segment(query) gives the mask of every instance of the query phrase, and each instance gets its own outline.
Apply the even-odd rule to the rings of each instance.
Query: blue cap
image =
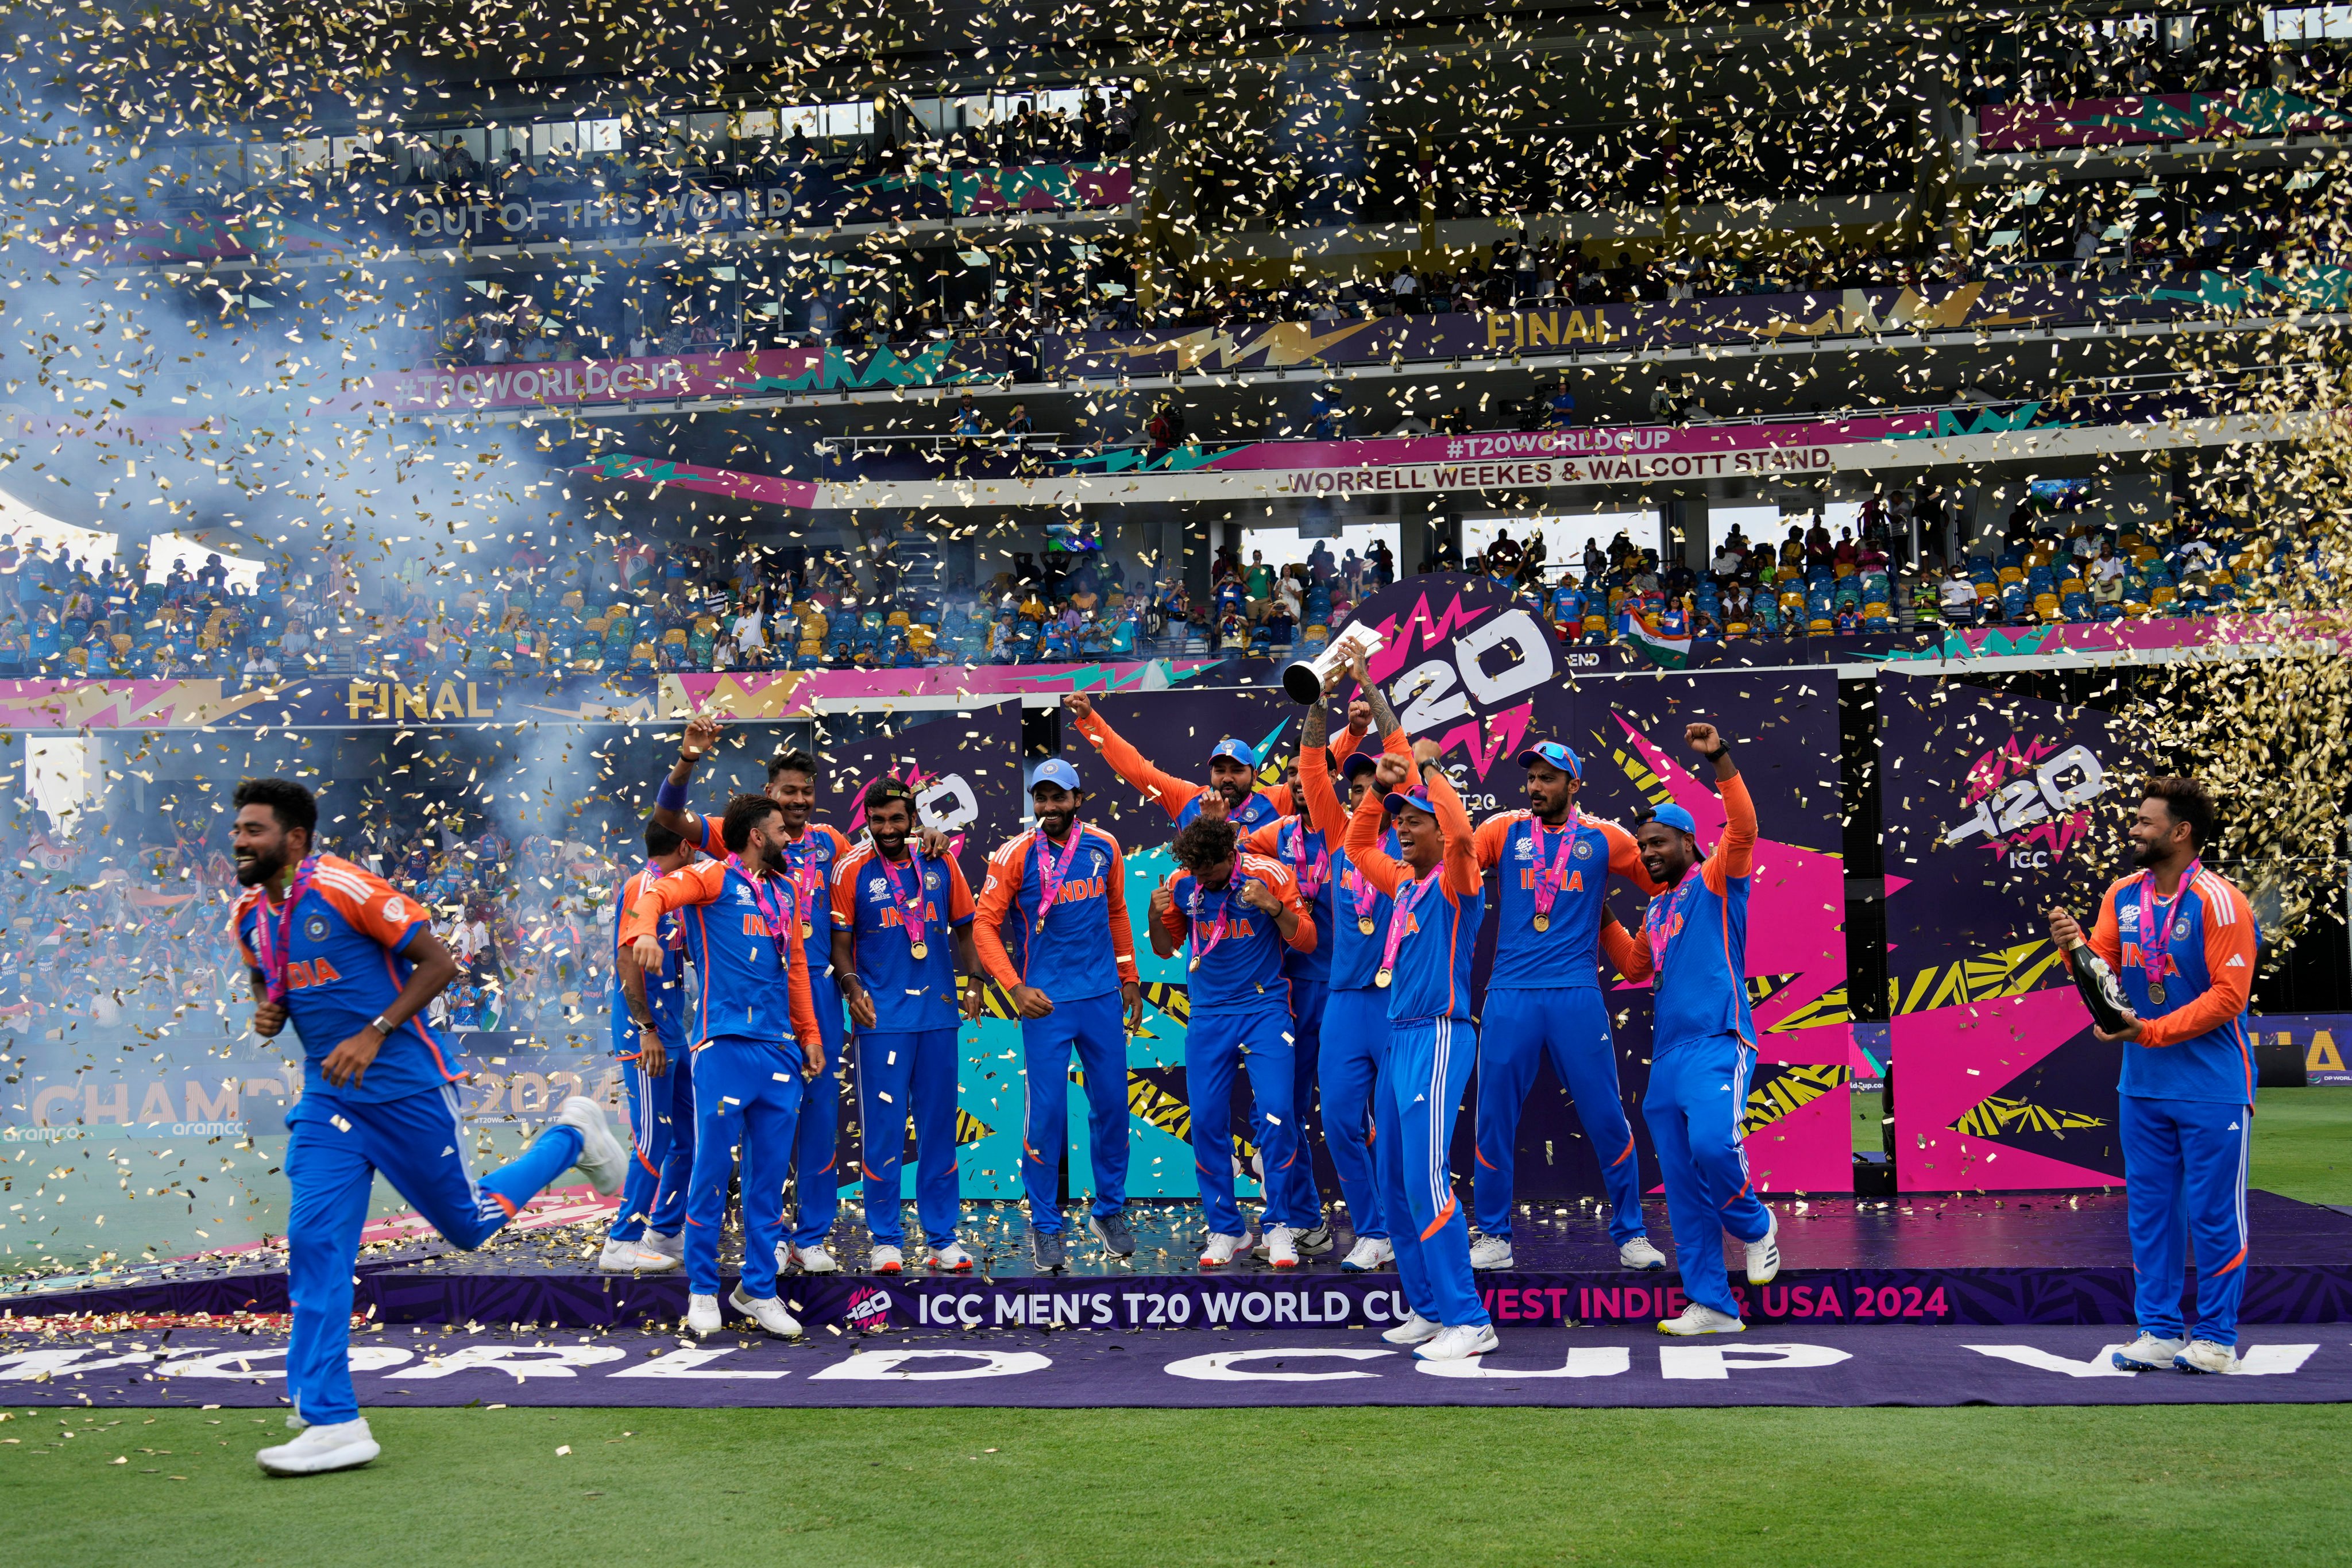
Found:
[[[1652,813],[1650,819],[1666,826],[1695,837],[1696,831],[1695,820],[1687,810],[1678,805],[1669,804],[1656,807]]]
[[[1032,774],[1028,787],[1033,791],[1042,784],[1054,784],[1074,793],[1082,790],[1080,777],[1074,766],[1066,761],[1056,758],[1041,763]]]
[[[1359,751],[1350,752],[1341,764],[1342,782],[1352,782],[1358,775],[1377,772],[1382,753],[1378,751]]]
[[[1575,753],[1560,742],[1547,740],[1517,753],[1516,761],[1524,769],[1539,760],[1546,763],[1577,779],[1581,779],[1581,764]]]
[[[1231,737],[1220,742],[1212,751],[1210,759],[1226,758],[1235,761],[1253,770],[1258,766],[1258,760],[1254,750],[1245,743]]]
[[[1436,812],[1426,787],[1417,784],[1406,792],[1391,792],[1383,798],[1386,814],[1391,816],[1409,807],[1434,816]]]

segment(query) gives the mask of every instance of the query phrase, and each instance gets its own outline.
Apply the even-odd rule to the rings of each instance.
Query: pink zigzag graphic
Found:
[[[1492,768],[1505,757],[1516,757],[1532,719],[1533,700],[1488,716],[1482,737],[1480,725],[1475,719],[1444,733],[1437,742],[1442,755],[1458,743],[1466,751],[1478,778],[1483,782]]]
[[[1747,975],[1794,973],[1797,978],[1754,1011],[1759,1031],[1809,1005],[1847,981],[1845,956],[1839,931],[1843,916],[1844,868],[1842,856],[1802,847],[1767,837],[1771,824],[1759,821],[1759,838],[1754,851],[1748,918]],[[1674,802],[1691,813],[1702,849],[1710,849],[1724,829],[1727,817],[1719,796],[1620,715],[1612,715],[1647,766],[1666,786]],[[1888,876],[1887,891],[1890,895],[1908,880]]]
[[[1384,640],[1381,649],[1367,660],[1367,669],[1375,680],[1384,684],[1397,673],[1414,654],[1443,644],[1454,632],[1469,627],[1492,606],[1465,609],[1457,593],[1443,611],[1433,616],[1426,593],[1422,595],[1400,626],[1392,616],[1376,627]],[[1419,638],[1409,636],[1419,628]]]

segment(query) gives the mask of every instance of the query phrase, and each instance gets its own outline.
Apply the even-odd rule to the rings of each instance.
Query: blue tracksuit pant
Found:
[[[1074,1001],[1057,1001],[1047,1017],[1021,1022],[1025,1071],[1022,1176],[1033,1231],[1052,1236],[1064,1229],[1059,1205],[1059,1168],[1067,1141],[1069,1062],[1075,1049],[1085,1081],[1095,1194],[1091,1213],[1101,1217],[1124,1208],[1129,1152],[1126,1031],[1122,997],[1113,992]]]
[[[837,1215],[842,1174],[837,1163],[840,1102],[840,1074],[845,1038],[844,1002],[829,973],[811,965],[811,994],[825,1052],[825,1066],[814,1079],[806,1080],[792,1161],[797,1204],[788,1237],[793,1246],[803,1248],[827,1243]]]
[[[1599,1165],[1612,1206],[1610,1235],[1621,1244],[1645,1233],[1633,1131],[1622,1100],[1606,1002],[1597,987],[1541,988],[1489,990],[1480,1021],[1474,1200],[1478,1231],[1505,1240],[1511,1238],[1516,1140],[1523,1110],[1541,1060],[1547,1058],[1569,1092]]]
[[[685,1260],[690,1292],[715,1296],[720,1284],[719,1255],[733,1157],[740,1147],[740,1205],[745,1247],[740,1278],[743,1293],[754,1300],[776,1295],[776,1247],[782,1236],[782,1197],[804,1090],[798,1053],[764,1041],[724,1038],[705,1042],[693,1056],[696,1142],[688,1203]]]
[[[1252,1123],[1260,1129],[1258,1146],[1265,1174],[1265,1224],[1310,1228],[1296,1208],[1297,1186],[1292,1169],[1307,1158],[1294,1113],[1296,1067],[1290,1037],[1294,1023],[1286,1006],[1279,1003],[1241,1010],[1193,1013],[1186,1028],[1185,1062],[1193,1152],[1205,1222],[1212,1234],[1246,1235],[1246,1226],[1236,1203],[1233,1160],[1231,1100],[1235,1073],[1246,1069],[1253,1096]]]
[[[1389,1028],[1386,992],[1367,988],[1328,992],[1320,1029],[1318,1072],[1324,1135],[1357,1239],[1389,1237],[1373,1153],[1373,1100],[1381,1058],[1385,1055]]]
[[[1448,1160],[1453,1131],[1476,1053],[1476,1031],[1466,1020],[1442,1019],[1393,1025],[1374,1094],[1376,1130],[1373,1145],[1379,1167],[1382,1206],[1405,1295],[1415,1313],[1445,1326],[1488,1323],[1469,1261],[1467,1221],[1455,1194]]]
[[[1770,1230],[1770,1215],[1753,1191],[1738,1130],[1756,1053],[1735,1036],[1726,1034],[1671,1047],[1655,1056],[1642,1109],[1658,1157],[1683,1291],[1689,1300],[1737,1317],[1741,1313],[1724,1260],[1722,1234],[1727,1231],[1744,1243],[1761,1240]]]
[[[2128,1223],[2136,1275],[2137,1320],[2141,1331],[2164,1338],[2184,1338],[2182,1308],[2186,1246],[2193,1246],[2198,1272],[2197,1321],[2189,1337],[2235,1347],[2249,1245],[2245,1197],[2252,1118],[2247,1106],[2154,1099],[2119,1096],[2119,1127],[2125,1161]]]
[[[681,1035],[677,1039],[665,1037],[666,1070],[658,1076],[647,1075],[634,1058],[622,1063],[633,1137],[632,1158],[623,1189],[621,1205],[608,1233],[609,1240],[637,1241],[649,1228],[664,1236],[676,1236],[683,1224],[695,1145],[695,1126],[690,1059]]]
[[[954,1241],[960,1209],[956,1135],[960,1055],[956,1027],[913,1032],[861,1034],[857,1037],[859,1104],[865,1207],[869,1233],[874,1243],[904,1247],[903,1161],[910,1113],[917,1148],[916,1196],[919,1222],[930,1247],[943,1247]]]
[[[471,1251],[578,1159],[583,1140],[576,1129],[560,1126],[544,1131],[520,1158],[476,1182],[462,1153],[470,1135],[460,1125],[457,1090],[445,1087],[390,1100],[367,1102],[344,1100],[327,1089],[310,1089],[289,1113],[289,1140],[285,1167],[292,1196],[288,1232],[291,1324],[287,1362],[288,1390],[296,1413],[311,1425],[338,1425],[359,1415],[348,1365],[354,1268],[374,1177],[379,1173],[454,1246]]]

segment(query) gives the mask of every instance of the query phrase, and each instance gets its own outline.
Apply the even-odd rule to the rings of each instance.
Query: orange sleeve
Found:
[[[1252,831],[1241,841],[1241,848],[1247,852],[1271,857],[1277,857],[1281,822],[1277,820]]]
[[[1360,733],[1351,729],[1343,729],[1340,732],[1328,738],[1328,747],[1334,763],[1341,763],[1361,748],[1363,742],[1371,734],[1370,731]],[[1302,747],[1302,765],[1304,751]]]
[[[1347,815],[1331,778],[1328,763],[1319,748],[1304,749],[1299,761],[1299,794],[1304,795],[1307,819],[1314,830],[1324,835],[1327,844],[1343,841],[1347,828]]]
[[[679,909],[716,901],[724,884],[726,868],[722,863],[707,860],[694,863],[660,879],[636,899],[624,921],[619,940],[624,946],[642,936],[656,934],[660,917]]]
[[[837,931],[853,931],[856,925],[855,877],[852,868],[862,863],[862,857],[854,854],[836,861],[830,889],[830,897],[833,928]]]
[[[946,862],[950,872],[949,904],[949,922],[950,926],[971,922],[975,915],[975,903],[959,861],[951,858]]]
[[[1191,927],[1184,902],[1181,900],[1173,897],[1173,885],[1171,884],[1171,899],[1168,913],[1160,920],[1161,928],[1181,942],[1188,937]]]
[[[1273,871],[1258,871],[1255,874],[1275,890],[1283,905],[1297,915],[1297,922],[1288,941],[1289,946],[1301,952],[1312,952],[1316,949],[1318,934],[1310,910],[1300,900],[1297,885],[1287,870],[1277,866]]]
[[[1706,886],[1719,896],[1725,891],[1729,879],[1747,876],[1752,868],[1752,852],[1758,835],[1757,818],[1741,774],[1719,782],[1718,792],[1727,815],[1725,833],[1701,868]]]
[[[1380,848],[1380,837],[1386,809],[1382,796],[1375,790],[1370,790],[1349,821],[1344,845],[1351,864],[1381,892],[1392,897],[1412,879],[1404,866]]]
[[[1599,940],[1601,950],[1626,980],[1636,983],[1648,979],[1653,973],[1651,954],[1646,942],[1635,938],[1611,914],[1605,914],[1600,930]]]
[[[627,945],[627,941],[620,934],[622,923],[625,921],[632,901],[630,889],[637,882],[637,873],[632,873],[624,879],[614,901],[614,907],[619,912],[620,920],[615,925],[614,954]]]
[[[2121,966],[2119,926],[2116,905],[2120,882],[2110,886],[2104,896],[2094,928],[2086,936],[2087,945],[2114,971],[2119,971]]]
[[[1473,835],[1471,851],[1476,864],[1482,868],[1491,868],[1499,863],[1513,822],[1508,816],[1491,817],[1477,826]]]
[[[2158,1047],[2177,1044],[2225,1026],[2247,1010],[2257,953],[2254,917],[2242,893],[2232,886],[2218,896],[2200,884],[2197,889],[2204,903],[2205,958],[2210,987],[2174,1013],[2143,1022],[2138,1044]]]
[[[795,1037],[805,1061],[823,1052],[823,1036],[813,999],[804,942],[797,940],[788,942],[788,1005]]]
[[[723,838],[723,819],[719,816],[705,815],[700,819],[703,825],[702,837],[696,847],[702,854],[722,860],[728,856]]]
[[[338,858],[318,868],[310,885],[354,928],[393,952],[400,952],[418,926],[427,922],[425,910],[375,874]]]
[[[975,946],[983,969],[999,984],[1008,989],[1023,981],[1013,966],[1000,930],[1006,917],[1017,910],[1017,893],[1025,869],[1022,854],[1029,840],[1025,834],[1004,846],[990,859],[987,877],[978,900],[973,931]]]
[[[1653,896],[1664,889],[1652,879],[1639,856],[1637,845],[1632,834],[1613,823],[1596,823],[1609,845],[1611,872],[1631,882],[1647,896]]]
[[[247,894],[241,896],[233,909],[231,921],[232,937],[236,945],[247,969],[259,969],[259,960],[243,936],[242,926],[244,914],[257,902],[257,894]]]
[[[1122,853],[1115,839],[1110,842],[1106,892],[1115,958],[1122,983],[1139,983],[1139,973],[1135,954],[1130,918],[1124,889],[1124,865]]]
[[[1115,773],[1164,809],[1172,819],[1180,816],[1186,805],[1209,786],[1182,780],[1156,767],[1108,726],[1098,713],[1090,711],[1076,721],[1078,730],[1097,749]]]
[[[1482,870],[1473,850],[1473,829],[1463,803],[1442,767],[1427,785],[1444,838],[1444,889],[1460,898],[1478,891],[1483,882]]]

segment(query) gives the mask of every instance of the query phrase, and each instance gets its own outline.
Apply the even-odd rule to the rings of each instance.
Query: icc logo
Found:
[[[861,1288],[851,1293],[845,1315],[851,1327],[857,1331],[878,1331],[888,1328],[891,1298],[886,1290],[874,1288]]]
[[[887,896],[887,889],[883,879],[877,878],[869,881],[869,896],[879,898]]]

